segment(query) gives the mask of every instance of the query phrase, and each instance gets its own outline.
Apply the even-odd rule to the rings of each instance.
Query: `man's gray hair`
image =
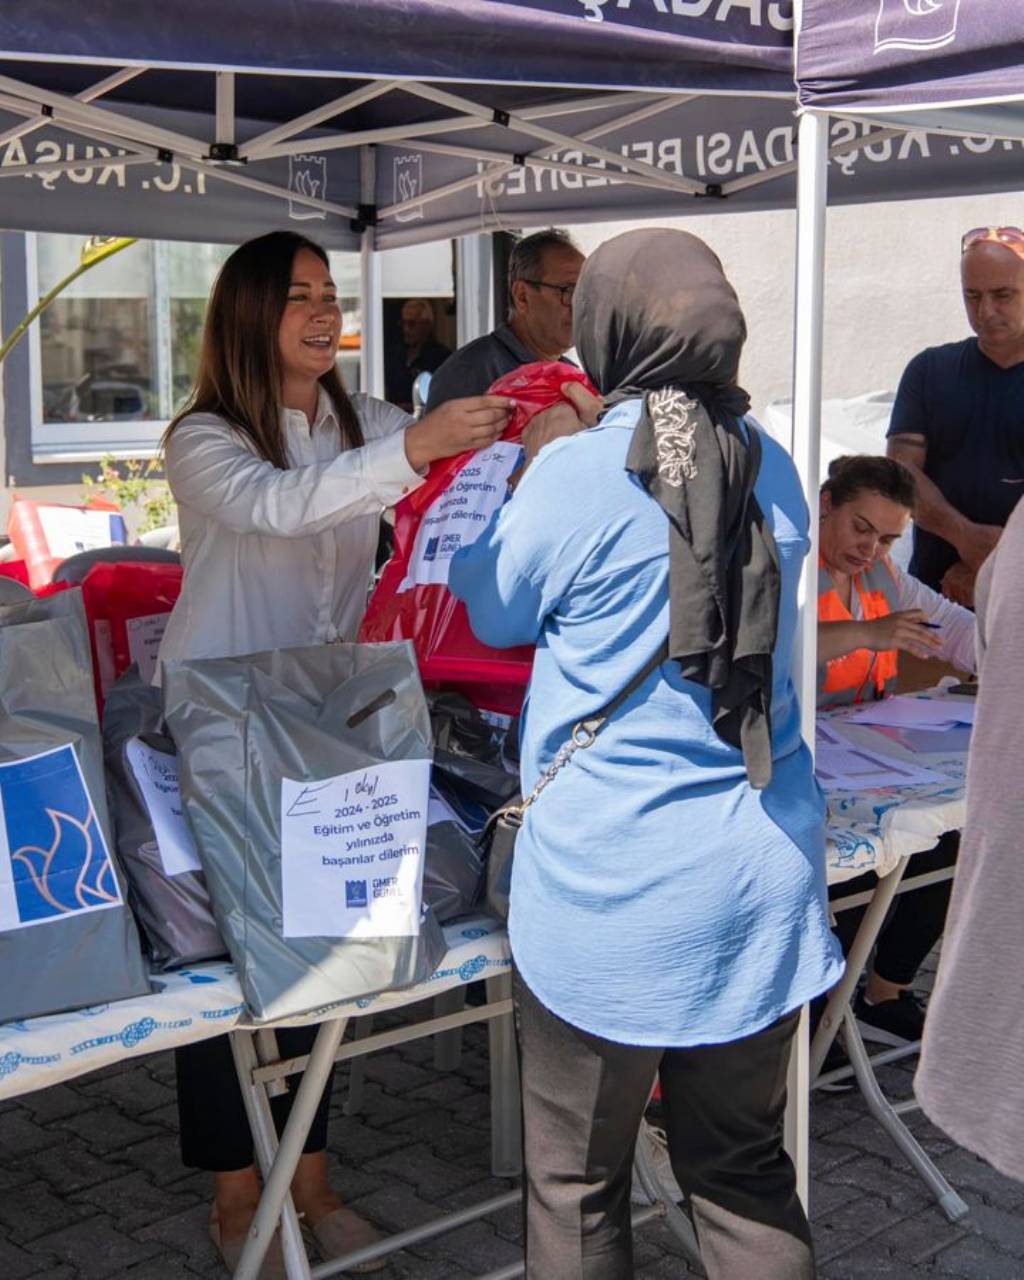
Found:
[[[567,231],[557,228],[550,228],[532,234],[518,241],[514,246],[509,257],[508,274],[508,286],[511,302],[511,287],[515,282],[523,280],[536,280],[540,278],[542,269],[542,254],[549,249],[567,250],[579,253],[580,251]]]

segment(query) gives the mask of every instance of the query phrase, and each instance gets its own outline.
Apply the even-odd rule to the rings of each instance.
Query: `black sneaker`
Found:
[[[869,1004],[862,993],[858,994],[854,1006],[854,1014],[864,1039],[895,1047],[916,1043],[922,1039],[926,1011],[923,1002],[912,992],[904,989],[896,998]]]

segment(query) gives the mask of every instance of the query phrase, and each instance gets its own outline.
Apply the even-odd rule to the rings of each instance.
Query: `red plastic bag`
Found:
[[[133,662],[138,663],[143,680],[151,680],[157,652],[170,612],[180,593],[183,576],[182,566],[173,563],[134,561],[95,564],[79,585],[62,582],[47,584],[36,593],[43,597],[63,591],[81,589],[89,629],[98,715],[102,715],[105,696],[111,685]]]
[[[171,610],[181,591],[183,572],[181,565],[162,562],[131,562],[96,563],[82,581],[82,590],[92,641],[97,700],[100,711],[108,688],[133,663],[138,663],[142,680],[150,682],[155,668],[157,651]]]
[[[27,567],[24,560],[17,559],[8,561],[0,562],[0,576],[12,579],[25,587],[29,587],[29,580]]]
[[[520,710],[532,664],[533,647],[495,649],[478,642],[471,629],[465,607],[448,591],[448,566],[455,551],[475,541],[507,496],[507,479],[520,463],[519,439],[533,416],[564,398],[561,387],[575,381],[597,394],[581,370],[561,362],[539,362],[523,366],[495,382],[487,394],[507,396],[516,402],[508,425],[499,442],[485,450],[468,452],[433,464],[423,485],[397,506],[395,517],[395,550],[372,597],[358,638],[365,643],[410,638],[415,644],[423,681],[458,688],[484,709],[513,715]]]
[[[86,506],[41,503],[15,496],[11,506],[8,523],[8,534],[17,556],[25,561],[29,586],[34,592],[51,583],[56,568],[66,559],[82,551],[113,545],[124,545],[127,541],[127,528],[117,505],[98,498]]]

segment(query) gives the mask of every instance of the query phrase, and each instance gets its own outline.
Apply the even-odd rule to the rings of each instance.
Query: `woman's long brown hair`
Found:
[[[302,248],[312,251],[329,267],[327,254],[318,244],[292,231],[276,231],[244,243],[229,256],[219,272],[208,306],[195,385],[184,407],[172,420],[162,440],[164,445],[184,418],[193,413],[211,413],[224,418],[252,443],[258,455],[284,471],[289,465],[280,424],[282,376],[278,342],[279,325],[287,302],[294,258]],[[334,366],[318,380],[333,403],[340,428],[342,450],[364,444],[360,422]]]

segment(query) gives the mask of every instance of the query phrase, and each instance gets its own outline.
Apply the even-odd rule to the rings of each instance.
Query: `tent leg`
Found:
[[[817,563],[823,327],[823,286],[827,199],[828,117],[804,113],[799,125],[794,361],[793,428],[791,450],[809,506],[811,550],[806,559],[800,587],[800,619],[795,647],[793,676],[802,712],[803,737],[813,752],[816,699]],[[805,1010],[794,1045],[789,1081],[790,1089],[786,1125],[786,1146],[796,1167],[798,1191],[805,1207],[809,1199],[809,1045]]]
[[[813,751],[816,692],[818,502],[822,381],[824,266],[826,227],[828,118],[805,113],[800,119],[798,141],[799,149],[794,346],[793,431],[791,450],[810,509],[811,551],[806,560],[800,591],[801,614],[794,675],[801,706],[804,737]]]
[[[798,1026],[792,1044],[787,1076],[787,1102],[784,1120],[784,1146],[792,1161],[796,1172],[798,1194],[806,1210],[808,1205],[809,1183],[809,1115],[810,1093],[809,1048],[809,1005],[801,1008]]]
[[[380,399],[384,396],[382,287],[381,260],[375,246],[375,228],[368,225],[362,232],[360,270],[362,322],[361,349],[361,390]],[[374,146],[360,147],[361,202],[371,207],[376,207],[376,152]]]
[[[511,1012],[504,1016],[492,1018],[488,1024],[491,1092],[492,1172],[493,1177],[519,1177],[522,1171],[522,1126],[521,1091],[513,1016]],[[511,974],[503,973],[486,980],[487,1003],[508,999],[511,995]]]

